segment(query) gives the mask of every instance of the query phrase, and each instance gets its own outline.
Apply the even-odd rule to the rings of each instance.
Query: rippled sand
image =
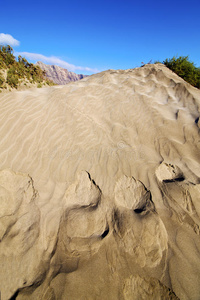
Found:
[[[192,87],[160,63],[129,70],[109,70],[68,85],[9,93],[0,95],[0,285],[2,299],[81,299],[126,299],[199,299],[200,291],[200,243],[199,234],[200,212],[200,125],[199,117],[200,105],[200,91]]]

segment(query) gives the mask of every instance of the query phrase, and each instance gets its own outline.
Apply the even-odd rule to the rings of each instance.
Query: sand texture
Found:
[[[195,300],[200,299],[200,239],[199,235],[200,213],[200,91],[192,87],[163,65],[157,64],[129,70],[109,70],[67,85],[32,90],[13,92],[0,95],[0,288],[2,300],[12,299],[23,300],[29,299],[56,300],[113,300],[168,299]]]

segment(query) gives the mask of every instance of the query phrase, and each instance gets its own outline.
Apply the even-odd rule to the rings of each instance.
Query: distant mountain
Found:
[[[68,70],[63,68],[56,65],[50,65],[44,64],[44,63],[39,61],[39,62],[36,63],[40,68],[46,72],[46,77],[50,80],[59,85],[64,85],[72,81],[77,81],[89,75],[87,75],[77,74],[73,72],[68,71]]]

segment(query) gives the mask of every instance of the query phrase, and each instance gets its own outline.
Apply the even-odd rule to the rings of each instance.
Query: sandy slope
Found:
[[[199,233],[200,211],[200,142],[199,129],[200,91],[190,86],[164,66],[159,64],[131,70],[106,71],[67,85],[29,91],[14,92],[0,96],[0,209],[0,287],[2,299],[93,299],[189,299],[199,299],[200,291],[200,244]]]

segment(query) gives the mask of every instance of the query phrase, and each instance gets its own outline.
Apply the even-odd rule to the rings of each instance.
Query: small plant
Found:
[[[52,86],[56,85],[54,82],[48,79],[47,78],[46,83],[47,85]]]
[[[5,81],[3,77],[0,75],[0,88],[3,87]]]
[[[17,88],[18,87],[18,83],[19,83],[17,75],[12,74],[8,74],[7,77],[7,81],[6,81],[10,87]]]
[[[190,61],[188,56],[182,56],[178,57],[174,57],[170,59],[165,59],[162,63],[165,65],[179,76],[192,85],[197,88],[200,88],[200,68],[195,66],[195,64],[194,63]]]

